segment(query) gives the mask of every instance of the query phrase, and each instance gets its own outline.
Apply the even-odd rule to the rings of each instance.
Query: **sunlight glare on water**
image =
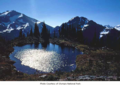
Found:
[[[61,55],[53,51],[49,51],[38,49],[27,49],[20,51],[15,54],[15,57],[20,60],[22,65],[28,66],[37,70],[45,72],[53,72],[58,69],[60,68],[60,66],[64,65],[64,62],[62,60]]]

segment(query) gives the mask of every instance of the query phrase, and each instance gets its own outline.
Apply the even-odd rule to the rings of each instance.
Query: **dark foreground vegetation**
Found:
[[[119,50],[115,50],[105,47],[101,47],[97,46],[97,43],[95,35],[92,42],[89,46],[84,44],[84,41],[81,30],[78,33],[81,38],[81,40],[79,40],[79,38],[72,36],[73,38],[69,38],[69,36],[65,35],[64,36],[64,31],[62,31],[61,29],[59,38],[56,38],[55,34],[54,33],[54,37],[50,37],[49,31],[47,30],[45,24],[43,27],[42,33],[39,33],[38,30],[37,26],[35,26],[34,34],[32,30],[31,31],[27,36],[26,38],[24,34],[23,36],[22,29],[20,32],[20,36],[17,38],[11,41],[7,41],[1,38],[0,39],[0,80],[8,80],[13,81],[17,80],[24,81],[28,80],[37,81],[58,81],[79,80],[104,80],[120,80],[120,54]],[[75,71],[68,72],[64,72],[58,71],[54,73],[46,73],[42,74],[37,71],[36,72],[35,74],[30,75],[17,71],[13,64],[16,62],[10,60],[9,55],[9,54],[14,51],[13,46],[19,45],[23,45],[31,43],[48,43],[46,42],[50,42],[52,43],[61,45],[66,46],[71,46],[83,52],[83,55],[78,55],[76,59],[76,64],[77,66]],[[45,34],[47,34],[47,38],[46,36]]]

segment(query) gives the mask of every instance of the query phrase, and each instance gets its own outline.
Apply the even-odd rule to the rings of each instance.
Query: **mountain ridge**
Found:
[[[39,28],[40,33],[42,30],[42,26],[43,22],[41,22],[35,19],[29,17],[24,14],[17,12],[13,10],[11,11],[7,11],[0,14],[0,33],[3,37],[11,40],[11,39],[15,39],[14,38],[19,36],[19,32],[21,28],[23,32],[26,36],[28,32],[29,33],[32,27],[33,32],[34,30],[34,26],[36,22]],[[51,33],[53,31],[53,27],[50,26],[46,24],[46,26],[50,31]],[[15,34],[12,34],[13,33]],[[9,35],[9,38],[8,37]]]
[[[14,10],[10,10],[12,11],[8,11],[1,13],[0,14],[0,35],[1,35],[6,38],[7,37],[9,36],[9,38],[14,39],[14,38],[19,36],[19,30],[22,29],[24,34],[27,35],[27,33],[29,33],[32,27],[33,32],[34,30],[34,24],[37,23],[37,24],[41,33],[42,29],[43,22],[41,22],[38,20],[25,15],[25,14],[18,12]],[[56,34],[57,33],[59,33],[59,28],[61,28],[62,24],[65,24],[65,27],[70,26],[70,25],[74,27],[76,30],[81,29],[83,30],[83,35],[87,38],[89,39],[90,34],[92,36],[94,33],[94,29],[91,28],[97,28],[99,30],[97,36],[99,35],[99,39],[100,38],[107,34],[114,28],[118,30],[119,32],[120,30],[120,25],[118,25],[114,27],[109,25],[105,25],[105,26],[99,24],[92,20],[86,19],[88,18],[81,16],[83,17],[76,16],[72,18],[66,22],[61,24],[60,26],[57,26],[54,28],[46,24],[46,26],[50,31],[51,35],[55,29]],[[91,39],[90,40],[91,42]]]

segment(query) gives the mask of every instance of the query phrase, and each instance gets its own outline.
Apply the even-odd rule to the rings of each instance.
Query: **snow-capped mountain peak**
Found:
[[[88,26],[88,22],[91,20],[86,19],[88,18],[82,17],[77,16],[73,18],[67,22],[67,25],[74,25],[76,29],[77,28],[79,27],[83,29]]]
[[[111,30],[115,28],[116,30],[120,31],[120,25],[118,25],[114,27],[109,25],[105,25],[104,27],[106,28],[100,33],[100,37],[104,37],[102,36],[106,35],[111,32]]]
[[[120,25],[118,25],[113,28],[117,29],[119,32],[120,30]]]
[[[0,14],[0,16],[4,16],[8,14],[10,12],[8,11],[5,12]]]
[[[81,23],[82,22],[88,23],[89,21],[87,18],[83,17],[81,17],[77,16],[73,18],[67,22],[67,23],[71,24],[77,22]]]
[[[113,27],[109,25],[104,25],[105,29],[104,28],[102,32],[100,32],[100,38],[101,38],[105,35],[106,35],[111,31],[109,30],[113,29]]]
[[[113,29],[113,26],[108,25],[104,25],[105,29]]]
[[[34,30],[34,26],[36,22],[37,23],[39,27],[40,32],[42,28],[41,24],[42,26],[42,22],[39,21],[35,19],[29,17],[24,14],[17,12],[13,10],[12,11],[8,11],[1,13],[0,14],[0,35],[2,32],[2,37],[3,35],[8,36],[7,32],[8,33],[10,34],[14,32],[16,33],[14,33],[15,35],[10,37],[12,37],[13,40],[13,38],[18,36],[19,34],[19,30],[22,29],[24,34],[26,35],[26,34],[30,32],[31,28],[33,29],[31,30]],[[53,29],[54,28],[46,24],[47,28],[50,29],[51,32]]]
[[[1,34],[3,32],[3,33],[8,31],[3,31],[6,30],[6,28],[9,29],[13,28],[12,29],[17,29],[18,31],[19,28],[23,29],[21,28],[25,29],[26,29],[26,28],[28,25],[28,23],[31,24],[30,22],[31,22],[29,18],[30,17],[27,17],[24,15],[20,13],[13,10],[11,11],[7,11],[1,14],[0,15],[0,21],[1,25],[5,28],[3,30],[0,30]],[[10,30],[12,31],[14,30]],[[35,22],[36,22],[36,21],[35,20]],[[26,26],[26,24],[27,24],[27,25]],[[9,30],[9,32],[10,32],[10,31]]]

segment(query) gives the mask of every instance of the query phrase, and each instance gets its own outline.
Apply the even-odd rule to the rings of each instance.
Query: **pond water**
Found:
[[[14,48],[14,52],[12,52],[9,56],[11,60],[16,61],[16,63],[14,65],[18,71],[19,71],[29,74],[33,74],[37,71],[36,70],[40,72],[41,73],[45,73],[58,71],[69,72],[75,70],[76,66],[75,60],[76,62],[76,57],[78,54],[82,54],[83,53],[78,50],[72,47],[67,47],[54,44],[50,43],[49,44],[45,44],[39,43],[41,44],[29,44],[22,46],[15,46]]]

